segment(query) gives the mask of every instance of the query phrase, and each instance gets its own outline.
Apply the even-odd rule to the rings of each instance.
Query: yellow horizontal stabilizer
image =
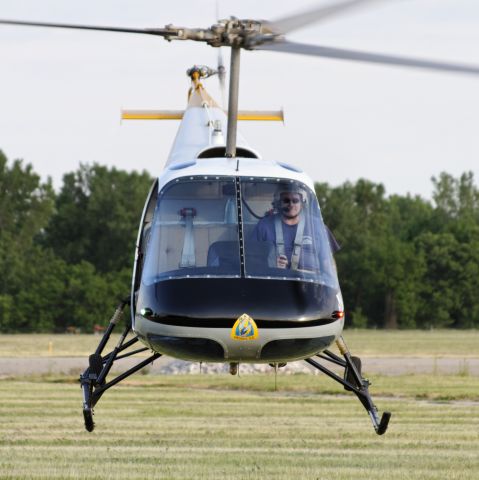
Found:
[[[279,121],[284,122],[284,113],[282,110],[278,111],[250,111],[242,110],[238,112],[238,120],[249,121]]]
[[[180,110],[123,110],[121,119],[126,120],[181,120],[183,117],[184,111]]]
[[[183,117],[184,111],[180,110],[122,110],[122,120],[181,120]],[[238,111],[238,120],[249,121],[280,121],[284,122],[284,114],[282,110],[278,111]]]

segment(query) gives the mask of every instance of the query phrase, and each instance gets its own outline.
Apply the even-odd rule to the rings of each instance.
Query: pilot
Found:
[[[276,267],[285,269],[298,270],[313,270],[315,265],[313,249],[313,242],[310,224],[306,220],[305,209],[307,198],[305,191],[293,185],[289,185],[280,188],[275,196],[274,206],[277,213],[266,216],[259,221],[252,233],[253,240],[270,242],[276,246]]]

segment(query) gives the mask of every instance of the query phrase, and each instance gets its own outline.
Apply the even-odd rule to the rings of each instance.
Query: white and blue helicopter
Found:
[[[141,218],[134,260],[131,293],[117,308],[96,350],[89,358],[89,366],[80,378],[83,395],[83,412],[86,430],[94,431],[93,409],[105,391],[164,355],[196,362],[220,362],[229,364],[231,373],[236,373],[240,363],[267,363],[276,368],[289,362],[303,360],[341,384],[356,395],[367,411],[377,434],[382,435],[387,431],[391,412],[380,415],[369,394],[369,381],[362,377],[360,359],[351,355],[342,336],[344,324],[344,307],[333,255],[338,246],[322,219],[312,180],[295,166],[264,158],[237,133],[237,120],[282,120],[282,112],[238,111],[240,50],[266,50],[356,61],[477,75],[479,67],[378,54],[296,43],[284,39],[286,33],[364,4],[369,0],[345,0],[273,21],[229,18],[206,28],[185,28],[168,25],[164,28],[142,29],[0,20],[0,24],[63,28],[160,36],[168,40],[193,40],[217,47],[229,47],[231,52],[228,108],[226,113],[205,90],[202,80],[216,73],[224,83],[225,69],[221,63],[217,69],[197,65],[187,71],[192,83],[185,111],[123,111],[123,119],[179,119],[181,123],[164,169],[151,187]],[[107,379],[115,361],[151,350],[151,355],[117,377]],[[104,352],[111,334],[126,309],[130,314],[118,343],[108,354]],[[326,366],[328,362],[343,370],[341,376]],[[136,349],[129,349],[138,342],[146,346]],[[334,345],[338,347],[339,355],[329,349]]]

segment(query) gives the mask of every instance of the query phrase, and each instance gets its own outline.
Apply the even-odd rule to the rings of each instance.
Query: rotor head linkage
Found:
[[[158,33],[160,29],[156,30],[152,29],[147,33],[163,35],[167,41],[176,40],[191,40],[204,42],[214,47],[219,47],[224,46],[229,47],[251,49],[264,43],[270,43],[279,40],[283,40],[282,35],[274,29],[273,25],[267,21],[259,21],[247,19],[242,20],[232,17],[230,19],[222,20],[208,28],[202,29],[192,29],[167,25],[165,29],[161,29],[162,33]]]
[[[207,78],[214,75],[219,74],[219,71],[205,65],[194,65],[194,66],[188,69],[186,73],[189,78],[190,76],[191,80],[193,80],[199,78]]]

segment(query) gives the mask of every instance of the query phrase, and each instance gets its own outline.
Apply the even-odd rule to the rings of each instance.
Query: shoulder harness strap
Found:
[[[276,245],[277,256],[284,255],[285,255],[285,249],[283,231],[282,224],[281,215],[277,214],[274,218],[275,227]]]
[[[305,224],[305,217],[301,212],[300,219],[298,225],[294,242],[294,246],[292,255],[291,260],[291,270],[298,270],[299,261],[301,253],[301,249],[303,240],[303,236]]]

